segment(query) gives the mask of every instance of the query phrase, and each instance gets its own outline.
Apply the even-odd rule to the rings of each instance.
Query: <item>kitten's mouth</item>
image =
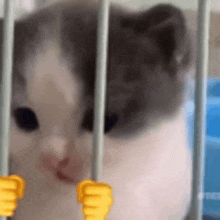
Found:
[[[76,180],[71,178],[64,174],[60,171],[57,171],[55,175],[56,175],[56,177],[58,180],[67,184],[75,184],[77,181]]]

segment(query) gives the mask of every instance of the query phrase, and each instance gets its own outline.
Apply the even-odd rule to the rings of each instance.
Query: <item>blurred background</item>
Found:
[[[160,2],[161,3],[171,3],[176,5],[184,9],[189,9],[196,10],[197,8],[197,0],[183,0],[185,1],[179,0],[138,0],[132,1],[134,0],[111,0],[112,2],[116,2],[124,4],[129,5],[136,8],[142,7],[144,5],[152,6],[153,5]],[[63,1],[61,0],[16,0],[16,3],[25,7],[30,10],[43,5],[53,3],[57,1]],[[212,3],[212,7],[213,11],[220,11],[220,4],[219,0],[213,0]],[[2,1],[4,0],[0,0]]]

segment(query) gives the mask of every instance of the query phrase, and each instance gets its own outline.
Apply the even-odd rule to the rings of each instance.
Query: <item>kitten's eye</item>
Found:
[[[107,133],[112,130],[112,129],[117,123],[118,119],[117,115],[113,115],[109,116],[106,116],[105,119],[105,133]],[[90,133],[93,129],[93,115],[91,111],[90,113],[88,113],[85,117],[83,122],[82,127],[88,131],[90,131]]]
[[[105,133],[109,132],[113,127],[114,126],[115,126],[118,120],[118,117],[116,115],[112,115],[110,116],[106,116],[105,121]]]
[[[84,118],[82,124],[82,128],[90,132],[93,130],[93,114],[94,113],[90,112],[88,113],[84,116]]]
[[[38,121],[36,116],[34,112],[29,108],[18,108],[14,110],[13,113],[14,116],[17,124],[19,128],[28,132],[31,132],[38,129],[39,127]]]

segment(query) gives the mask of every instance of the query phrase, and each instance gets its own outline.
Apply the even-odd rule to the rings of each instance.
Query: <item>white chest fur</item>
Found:
[[[185,129],[184,124],[183,115],[181,112],[175,120],[165,122],[153,130],[139,137],[126,141],[113,139],[106,137],[105,142],[106,153],[104,159],[102,182],[103,181],[110,184],[113,189],[115,202],[108,218],[110,220],[118,220],[125,219],[129,220],[138,219],[143,220],[147,219],[158,220],[182,220],[187,211],[190,199],[191,183],[191,156],[186,144]],[[19,202],[19,206],[14,220],[38,220],[42,219],[47,220],[65,220],[69,219],[78,220],[84,219],[80,212],[81,206],[77,205],[76,201],[75,186],[64,187],[55,184],[49,187],[45,178],[35,167],[40,150],[35,148],[20,151],[17,169],[14,171],[24,177],[27,182],[27,187],[25,199]],[[90,170],[91,142],[92,136],[87,134],[79,138],[76,145],[85,163],[83,178],[90,178]],[[24,136],[12,132],[12,143],[30,144],[28,138],[24,141]],[[81,150],[84,146],[86,150]]]

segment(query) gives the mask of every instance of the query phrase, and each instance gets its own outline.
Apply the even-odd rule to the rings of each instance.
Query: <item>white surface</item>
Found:
[[[115,2],[121,4],[121,3],[126,5],[131,6],[136,9],[141,8],[149,7],[159,3],[171,3],[184,9],[188,9],[197,10],[198,8],[198,1],[200,0],[112,0],[110,1]],[[15,0],[17,3],[23,5],[27,10],[31,10],[32,9],[34,4],[34,0]],[[212,10],[215,11],[220,11],[220,0],[212,0]],[[54,0],[45,0],[45,2],[47,1],[51,2]],[[4,0],[0,0],[0,3],[4,2],[2,1]]]
[[[139,7],[143,8],[155,5],[159,3],[171,3],[183,9],[188,9],[197,10],[198,8],[198,0],[161,0],[124,0],[110,0],[113,2],[118,3],[122,3],[135,8],[136,9],[141,8]],[[220,11],[220,0],[212,0],[212,10],[215,11]]]
[[[15,9],[16,18],[17,18],[27,13],[27,12],[26,8],[22,7],[17,5]],[[3,2],[4,1],[0,0],[0,18],[2,18],[4,13],[4,7]]]
[[[147,8],[154,5],[161,3],[171,3],[183,9],[188,9],[197,10],[198,8],[198,4],[199,0],[110,0],[113,2],[121,4],[125,4],[125,5],[133,7],[135,9],[143,8]],[[15,0],[17,4],[23,5],[27,10],[31,10],[33,8],[34,4],[34,0]],[[212,10],[215,11],[220,11],[220,0],[212,0]],[[54,0],[46,0],[45,1],[51,2]],[[0,5],[2,4],[3,0],[0,0]]]
[[[15,0],[17,4],[24,7],[28,10],[32,10],[33,9],[35,4],[34,5],[35,0]]]

